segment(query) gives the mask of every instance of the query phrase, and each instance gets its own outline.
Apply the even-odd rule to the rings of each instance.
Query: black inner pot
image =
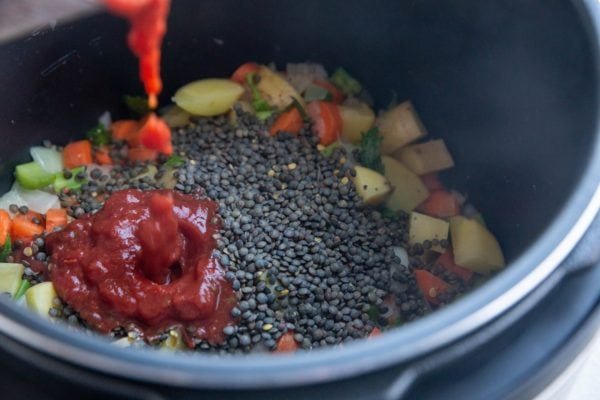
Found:
[[[339,65],[349,70],[369,89],[381,108],[394,97],[412,100],[433,138],[444,137],[456,161],[456,167],[442,176],[450,185],[468,194],[470,200],[481,209],[491,230],[496,233],[509,261],[516,261],[506,272],[456,305],[371,343],[324,351],[291,359],[204,360],[200,357],[172,357],[122,352],[93,339],[80,337],[3,306],[19,323],[41,330],[60,349],[68,341],[68,351],[54,351],[72,362],[139,379],[153,379],[153,374],[135,370],[135,365],[175,370],[173,385],[228,387],[219,374],[242,373],[235,386],[294,385],[352,375],[435,349],[451,338],[434,335],[499,297],[542,263],[556,265],[571,248],[566,248],[553,262],[546,259],[571,229],[592,198],[598,182],[597,147],[598,71],[595,34],[585,11],[593,1],[540,0],[522,1],[436,0],[373,2],[361,1],[308,1],[174,0],[163,51],[163,74],[165,85],[160,104],[167,104],[177,87],[192,80],[212,76],[227,76],[241,63],[250,60],[284,66],[286,62],[318,61],[331,71]],[[126,23],[104,13],[40,31],[34,35],[0,46],[0,113],[2,189],[8,189],[14,165],[27,159],[27,148],[49,138],[59,144],[81,136],[104,110],[123,116],[122,94],[139,94],[143,90],[137,80],[137,64],[125,46]],[[509,300],[481,317],[478,323],[463,325],[461,333],[484,323],[511,304]],[[360,368],[340,368],[353,360]],[[533,284],[510,301],[527,295]],[[125,365],[133,366],[131,371],[116,368]],[[85,354],[100,355],[86,361]]]

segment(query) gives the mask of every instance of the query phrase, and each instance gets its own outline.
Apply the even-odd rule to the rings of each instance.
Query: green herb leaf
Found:
[[[398,217],[398,213],[386,207],[385,207],[379,211],[384,218],[394,219]]]
[[[292,102],[284,111],[288,111],[292,109],[292,108],[296,108],[299,112],[304,122],[309,122],[309,117],[304,108],[296,98],[292,98]]]
[[[3,262],[5,261],[12,251],[12,242],[10,236],[11,235],[7,235],[4,245],[3,244],[2,249],[0,252],[0,261]]]
[[[141,117],[147,114],[150,110],[147,97],[143,96],[138,96],[124,95],[124,101],[131,114],[136,117]]]
[[[186,161],[185,159],[177,155],[171,155],[164,164],[165,166],[170,167],[179,167],[184,165]]]
[[[85,137],[89,139],[94,146],[100,146],[105,145],[110,143],[111,139],[111,135],[109,131],[99,122],[95,127],[87,131]]]
[[[316,101],[319,100],[332,101],[333,97],[329,91],[322,87],[317,85],[311,85],[306,88],[303,96],[306,102]]]
[[[17,291],[14,296],[14,300],[16,300],[20,299],[31,286],[30,282],[28,280],[24,279],[22,279],[21,283]]]
[[[361,164],[367,168],[374,170],[382,174],[384,173],[384,166],[381,159],[380,150],[380,146],[383,139],[377,127],[373,127],[367,132],[362,134],[360,146],[359,159],[360,164]]]
[[[325,147],[321,152],[322,155],[326,157],[330,157],[335,149],[340,147],[340,142],[335,142]]]
[[[271,115],[275,112],[262,96],[255,83],[255,73],[251,73],[246,75],[246,81],[251,91],[253,98],[252,105],[256,113],[257,118],[262,121],[267,120]]]
[[[77,179],[77,175],[82,172],[86,172],[86,167],[82,166],[70,170],[71,174],[71,177],[67,179],[62,172],[57,174],[56,174],[53,185],[56,193],[60,192],[66,188],[73,190],[80,190],[83,184],[87,183],[87,179],[81,180]]]
[[[358,95],[362,90],[362,86],[359,81],[350,75],[347,71],[340,67],[333,74],[330,79],[331,82],[342,90],[346,95],[353,96]]]

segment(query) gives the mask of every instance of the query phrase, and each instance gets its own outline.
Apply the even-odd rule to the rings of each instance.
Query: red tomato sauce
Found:
[[[230,312],[237,300],[230,284],[225,277],[225,272],[213,252],[216,246],[213,236],[220,228],[220,220],[216,217],[217,203],[168,190],[147,191],[123,190],[113,194],[96,214],[87,215],[69,224],[64,230],[46,236],[46,248],[50,257],[48,273],[60,297],[78,312],[80,316],[94,328],[102,332],[108,332],[119,326],[127,327],[132,324],[149,339],[171,328],[183,327],[186,333],[216,344],[223,341],[223,328],[233,322]]]
[[[157,97],[162,89],[162,82],[160,76],[161,44],[167,28],[166,20],[169,12],[170,0],[104,0],[105,4],[112,12],[128,19],[131,25],[127,40],[131,50],[139,59],[139,74],[148,95],[149,108],[154,109],[158,105]]]

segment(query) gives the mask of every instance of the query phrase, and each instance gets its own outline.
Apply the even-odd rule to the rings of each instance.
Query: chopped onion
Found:
[[[63,158],[62,153],[53,148],[49,148],[38,146],[30,148],[30,152],[31,156],[35,162],[36,162],[41,166],[43,170],[49,173],[54,174],[59,172],[63,170]]]
[[[310,63],[288,63],[286,67],[286,76],[288,81],[299,93],[303,93],[309,85],[310,86],[315,79],[328,80],[328,75],[322,64]]]
[[[409,264],[409,259],[407,251],[402,247],[398,246],[392,248],[396,257],[399,258],[401,265],[405,266],[406,268]]]
[[[103,125],[106,130],[109,130],[111,126],[112,122],[112,120],[111,115],[109,111],[105,111],[103,114],[102,113],[98,119],[98,122]]]
[[[11,190],[15,190],[23,200],[25,205],[31,210],[39,213],[44,214],[51,208],[60,208],[60,201],[57,195],[40,190],[29,190],[23,189],[16,182]]]
[[[15,183],[10,191],[6,192],[3,196],[0,197],[0,209],[9,210],[9,206],[13,204],[19,206],[26,205],[25,200],[21,196],[18,190],[15,189],[15,186],[19,186]]]

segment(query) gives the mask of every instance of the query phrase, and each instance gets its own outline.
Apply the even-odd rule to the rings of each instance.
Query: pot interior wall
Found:
[[[590,144],[595,141],[596,85],[591,45],[574,6],[568,1],[548,0],[482,2],[477,0],[368,2],[364,1],[309,1],[175,0],[164,45],[163,70],[165,89],[160,102],[165,105],[176,88],[188,81],[208,76],[228,76],[237,65],[249,59],[284,67],[286,61],[299,62],[309,60],[323,62],[330,71],[342,64],[369,88],[379,107],[386,106],[396,92],[399,100],[412,99],[433,138],[445,138],[458,166],[443,177],[468,196],[483,212],[488,225],[497,233],[509,259],[518,256],[554,218],[575,188],[590,156]],[[136,63],[124,45],[127,26],[123,21],[103,14],[44,30],[21,40],[0,46],[0,129],[3,144],[0,148],[0,173],[3,177],[3,189],[8,188],[13,164],[27,160],[26,148],[48,138],[60,144],[81,135],[105,109],[123,117],[122,94],[141,94]]]

